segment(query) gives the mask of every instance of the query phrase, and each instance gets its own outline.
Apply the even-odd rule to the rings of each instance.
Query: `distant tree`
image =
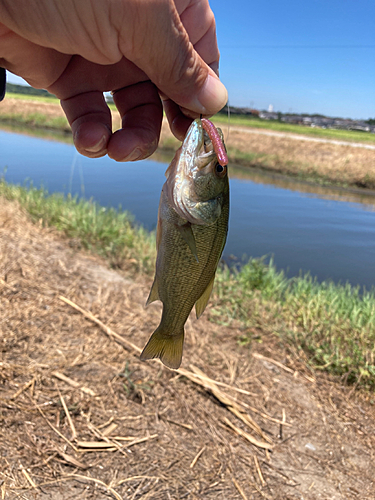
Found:
[[[18,85],[10,83],[7,83],[7,91],[12,93],[21,94],[32,95],[48,97],[55,97],[47,91],[48,90],[40,89],[35,89],[32,87],[24,85]]]

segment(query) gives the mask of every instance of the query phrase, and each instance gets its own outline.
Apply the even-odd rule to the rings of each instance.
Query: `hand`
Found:
[[[33,87],[45,88],[58,97],[71,126],[75,145],[79,152],[90,157],[98,157],[107,154],[115,160],[124,161],[145,158],[155,151],[159,139],[163,110],[161,98],[173,133],[182,140],[192,118],[202,115],[210,116],[223,107],[227,99],[226,90],[217,77],[219,53],[217,48],[214,17],[207,0],[0,0],[0,66],[22,77]],[[122,129],[112,134],[110,111],[103,97],[103,91],[115,91],[114,100],[122,119]]]

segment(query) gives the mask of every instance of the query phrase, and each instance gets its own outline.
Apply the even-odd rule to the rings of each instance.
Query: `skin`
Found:
[[[227,93],[218,78],[219,53],[216,41],[215,19],[207,0],[0,0],[0,66],[22,77],[33,87],[46,89],[58,97],[71,126],[75,145],[80,154],[91,157],[109,156],[118,161],[127,161],[145,158],[154,152],[158,143],[164,106],[171,129],[177,138],[182,139],[192,120],[200,115],[210,116],[220,110],[227,101]],[[122,119],[122,129],[112,134],[110,111],[103,97],[103,91],[115,91],[114,100]]]

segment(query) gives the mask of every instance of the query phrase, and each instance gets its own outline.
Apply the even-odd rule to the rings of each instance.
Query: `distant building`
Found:
[[[260,118],[268,120],[277,120],[278,118],[278,113],[265,111],[261,111],[260,113],[259,111],[259,118]]]
[[[302,116],[302,124],[306,126],[310,126],[311,127],[313,122],[313,118],[308,116],[309,117],[304,116],[303,118]]]
[[[303,122],[303,117],[300,115],[286,115],[281,117],[281,121],[287,123],[298,124],[302,124]]]
[[[236,115],[244,115],[258,117],[264,120],[278,120],[285,123],[301,125],[312,127],[351,130],[361,132],[375,133],[375,125],[372,120],[365,121],[340,118],[333,118],[318,114],[314,115],[294,114],[290,113],[286,114],[282,114],[281,112],[275,112],[272,104],[270,104],[267,111],[266,110],[260,111],[253,108],[237,107],[229,106],[229,113]],[[228,114],[228,107],[226,105],[219,113]]]

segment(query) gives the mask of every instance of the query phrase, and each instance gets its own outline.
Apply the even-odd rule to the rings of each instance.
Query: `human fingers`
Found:
[[[74,144],[78,152],[85,156],[93,158],[104,156],[107,152],[107,146],[112,133],[112,122],[111,113],[106,103],[102,92],[96,91],[92,91],[79,94],[66,99],[61,100],[61,105],[66,115],[72,130]]]
[[[117,161],[134,161],[148,157],[156,150],[159,139],[163,113],[162,105],[156,88],[150,81],[137,83],[116,91],[113,96],[115,104],[122,118],[122,128],[112,133],[112,123],[111,114],[102,92],[94,91],[82,93],[61,101],[62,106],[70,124],[76,149],[85,156],[95,158],[107,155]]]
[[[4,24],[0,23],[0,66],[22,77],[32,86],[39,88],[46,88],[59,78],[69,62],[71,56],[57,52],[52,49],[40,46],[18,35],[5,26]]]
[[[69,85],[63,80],[70,80],[62,75],[69,73],[73,65],[71,56],[57,52],[53,49],[40,46],[21,37],[0,23],[0,65],[12,72],[21,76],[33,86],[37,88],[48,88],[54,93],[67,98],[62,100],[61,103],[72,129],[75,146],[80,153],[90,157],[103,156],[106,152],[106,145],[111,134],[111,115],[101,92],[86,92],[95,89],[95,85],[84,92],[80,85],[80,76],[74,73],[72,85],[77,93],[69,93]],[[87,79],[83,78],[84,84],[87,88]],[[59,81],[63,81],[62,86],[55,83]],[[65,87],[64,91],[61,87]]]
[[[175,0],[176,7],[183,25],[195,50],[209,67],[210,66],[218,76],[219,60],[220,56],[217,43],[216,32],[216,24],[214,15],[207,0]]]
[[[118,31],[113,27],[112,17],[121,18],[127,13],[129,18],[128,6],[137,2],[138,0],[84,0],[0,0],[0,18],[2,23],[19,36],[43,47],[54,49],[58,52],[71,55],[78,54],[91,61],[100,64],[110,64],[118,62],[123,57],[118,47]],[[132,15],[130,12],[130,24]]]
[[[112,158],[118,161],[133,161],[146,158],[152,154],[156,149],[158,144],[163,116],[163,109],[157,89],[150,81],[135,84],[116,91],[113,96],[115,104],[122,118],[122,128],[114,133],[111,138],[108,145],[108,155]]]
[[[118,63],[113,65],[103,66],[92,63],[78,56],[74,56],[61,76],[48,90],[58,96],[72,129],[75,146],[80,153],[89,157],[98,157],[106,154],[119,161],[133,160],[135,153],[140,159],[148,156],[156,149],[159,139],[162,114],[160,98],[154,85],[148,80],[146,75],[129,61],[124,58]],[[112,138],[111,121],[111,113],[103,97],[103,91],[122,89],[115,92],[114,99],[123,121],[123,130],[117,131]]]
[[[189,116],[207,115],[214,114],[224,106],[227,100],[227,91],[213,70],[207,65],[194,48],[191,42],[172,0],[150,0],[137,4],[142,7],[141,15],[135,18],[133,29],[133,36],[130,41],[125,32],[119,39],[121,51],[140,68],[144,71],[164,96],[177,103]],[[204,19],[205,31],[210,30],[209,26],[215,22],[211,10]],[[218,53],[216,49],[214,59],[218,58]],[[116,28],[122,30],[121,25]]]
[[[163,107],[166,114],[171,131],[175,137],[181,141],[183,140],[190,125],[192,121],[192,118],[187,117],[176,103],[169,99],[163,99]]]
[[[194,117],[200,114],[210,115],[219,110],[226,101],[226,91],[213,72],[194,49],[172,0],[149,0],[142,2],[131,0],[104,3],[98,0],[83,0],[78,4],[68,0],[62,4],[55,0],[26,2],[24,11],[17,8],[23,0],[13,0],[9,2],[3,0],[0,5],[7,5],[7,13],[11,12],[9,24],[14,30],[35,41],[54,48],[60,56],[71,58],[73,62],[78,59],[58,52],[78,53],[90,61],[109,64],[125,54],[134,64],[129,73],[133,81],[128,81],[108,70],[108,77],[103,84],[103,71],[91,78],[85,71],[85,65],[80,61],[80,67],[73,71],[71,62],[62,72],[62,76],[48,89],[67,102],[66,109],[73,127],[77,125],[76,137],[85,139],[76,143],[83,152],[97,143],[91,141],[99,132],[105,132],[105,128],[91,130],[92,120],[87,118],[91,114],[103,117],[102,125],[108,126],[107,112],[102,102],[97,101],[91,111],[86,101],[77,96],[89,92],[119,88],[150,77],[165,96],[179,104],[181,110],[187,115]],[[207,37],[211,40],[211,47],[204,56],[214,66],[217,62],[217,49],[211,35]],[[203,22],[205,30],[210,25],[210,11],[207,11]],[[72,109],[83,104],[83,109],[79,116]],[[175,115],[177,122],[186,122],[185,118]],[[83,133],[81,126],[91,131],[87,136]],[[195,41],[196,33],[192,27],[191,35]],[[73,4],[78,6],[76,12],[70,8]],[[33,7],[30,12],[25,7]],[[103,36],[108,31],[111,36]],[[96,110],[96,106],[100,106],[101,111]],[[206,41],[202,46],[208,48]],[[183,128],[176,125],[176,130]],[[70,15],[74,11],[73,20]]]
[[[146,73],[160,91],[177,103],[191,115],[203,114],[208,115],[217,112],[225,103],[227,99],[226,90],[209,67],[194,49],[182,22],[173,0],[109,0],[105,3],[101,0],[67,0],[63,2],[56,0],[1,0],[0,5],[0,17],[7,26],[20,36],[32,42],[65,54],[78,54],[90,61],[100,64],[113,64],[125,57]],[[213,17],[212,12],[205,7],[204,29],[206,29]]]
[[[214,17],[207,0],[194,1],[192,0],[174,0],[182,23],[188,34],[190,41],[193,45],[195,50],[209,67],[218,75],[219,73],[219,53],[216,36],[216,26]],[[163,104],[169,123],[171,131],[178,139],[183,140],[187,130],[192,120],[195,116],[190,113],[189,110],[183,109],[164,95],[163,98]]]

